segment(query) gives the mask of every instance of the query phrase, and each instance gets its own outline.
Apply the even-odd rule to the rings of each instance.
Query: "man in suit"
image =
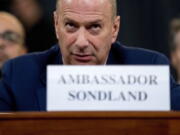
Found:
[[[57,8],[54,14],[56,35],[59,42],[59,44],[44,52],[31,54],[8,61],[3,68],[3,78],[0,83],[0,111],[46,111],[46,67],[51,64],[78,65],[121,65],[125,64],[132,65],[136,64],[137,65],[168,64],[166,57],[159,53],[142,49],[132,48],[125,47],[118,42],[115,42],[118,34],[120,21],[120,17],[116,15],[116,0],[57,0]],[[180,97],[180,89],[171,77],[171,99],[172,109],[176,110],[180,109],[180,105],[178,101]]]

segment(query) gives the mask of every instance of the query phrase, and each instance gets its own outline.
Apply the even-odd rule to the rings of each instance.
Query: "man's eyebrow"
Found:
[[[84,23],[88,24],[96,24],[104,22],[103,21],[99,19],[95,20],[92,20],[91,22],[91,20],[87,22]],[[79,23],[75,20],[68,18],[64,18],[64,22],[71,22],[77,24]]]
[[[102,23],[102,20],[94,20],[87,23],[94,24]]]
[[[74,20],[69,18],[65,18],[64,20],[65,22],[69,22],[78,23]]]

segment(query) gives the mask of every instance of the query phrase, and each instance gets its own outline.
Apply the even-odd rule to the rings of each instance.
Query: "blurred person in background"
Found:
[[[6,12],[0,12],[0,69],[1,69],[5,61],[6,61],[9,59],[14,58],[18,56],[22,55],[26,53],[26,48],[24,44],[25,34],[25,32],[23,26],[19,20],[14,16]],[[1,74],[0,76],[1,78]]]
[[[54,44],[56,43],[56,39],[54,29],[46,20],[44,16],[44,12],[43,12],[42,8],[37,0],[12,0],[11,7],[11,12],[17,16],[23,23],[25,27],[27,32],[26,33],[27,39],[26,37],[26,42],[28,49],[29,52],[40,51],[42,51],[48,49]]]
[[[172,65],[176,72],[176,76],[175,74],[178,83],[180,84],[180,18],[176,18],[172,20],[170,24],[170,44],[171,54],[170,52],[171,56],[171,61]]]

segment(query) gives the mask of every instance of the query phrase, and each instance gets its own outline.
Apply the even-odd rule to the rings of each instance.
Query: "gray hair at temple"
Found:
[[[111,17],[115,18],[117,15],[117,1],[115,0],[109,0],[112,6],[112,10],[113,16]],[[57,0],[56,5],[56,9],[58,9],[59,5],[61,0]]]

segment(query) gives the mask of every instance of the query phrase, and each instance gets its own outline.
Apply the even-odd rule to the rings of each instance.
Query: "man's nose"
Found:
[[[76,45],[80,48],[86,48],[89,44],[88,37],[85,29],[84,28],[80,28],[79,32],[78,33],[76,41]]]

